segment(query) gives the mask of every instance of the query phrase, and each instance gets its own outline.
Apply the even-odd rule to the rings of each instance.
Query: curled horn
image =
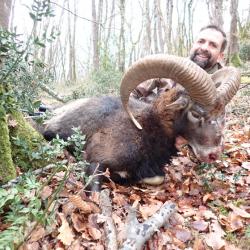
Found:
[[[186,89],[190,96],[192,100],[198,103],[202,106],[208,108],[213,106],[216,98],[216,90],[215,85],[209,74],[194,63],[190,59],[175,56],[171,56],[164,54],[158,54],[154,55],[148,56],[134,63],[125,73],[122,79],[120,89],[121,100],[124,108],[137,128],[142,129],[141,125],[137,121],[134,117],[128,106],[128,102],[130,94],[140,83],[149,79],[156,78],[170,78],[182,85]]]
[[[239,70],[233,67],[225,67],[215,72],[211,77],[215,84],[217,88],[217,96],[223,98],[224,102],[225,100],[225,105],[230,102],[230,101],[236,93],[239,87],[240,83],[240,74]]]

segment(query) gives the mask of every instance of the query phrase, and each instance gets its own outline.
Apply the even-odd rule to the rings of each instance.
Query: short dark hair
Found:
[[[221,50],[222,53],[225,49],[227,45],[227,41],[226,34],[219,26],[213,24],[209,24],[211,25],[208,25],[204,27],[203,26],[200,30],[200,32],[207,29],[213,29],[221,33],[224,39],[222,43]]]

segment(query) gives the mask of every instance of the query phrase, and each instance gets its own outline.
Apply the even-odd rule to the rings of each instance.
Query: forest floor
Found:
[[[189,151],[184,148],[178,157],[173,158],[172,162],[165,167],[166,175],[164,183],[160,186],[138,185],[126,187],[111,183],[104,184],[103,189],[108,188],[110,192],[109,198],[112,205],[112,215],[109,219],[102,214],[103,206],[100,202],[99,194],[94,194],[89,198],[83,190],[84,184],[80,182],[75,174],[71,173],[66,181],[64,186],[59,194],[55,207],[55,219],[50,226],[36,226],[20,249],[88,249],[99,250],[106,249],[107,239],[107,231],[104,226],[111,217],[117,229],[110,234],[114,234],[117,242],[120,247],[128,234],[133,228],[128,228],[128,207],[136,208],[138,222],[144,222],[156,213],[166,201],[170,201],[176,204],[176,211],[166,222],[164,226],[158,229],[146,243],[143,249],[153,250],[170,249],[192,249],[196,250],[209,249],[223,249],[227,250],[238,249],[246,250],[250,248],[250,116],[250,87],[243,86],[228,107],[227,122],[225,133],[225,149],[222,160],[218,161],[214,164],[199,164],[189,158]],[[42,190],[40,196],[43,201],[47,201],[65,175],[63,171],[56,174]],[[49,177],[42,174],[37,178],[44,183]]]

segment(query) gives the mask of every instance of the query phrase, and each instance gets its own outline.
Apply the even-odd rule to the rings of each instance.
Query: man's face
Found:
[[[222,34],[218,31],[213,29],[205,29],[200,32],[192,47],[190,51],[190,59],[200,66],[202,68],[206,70],[213,66],[223,58],[223,52],[221,52],[221,49],[224,38]]]

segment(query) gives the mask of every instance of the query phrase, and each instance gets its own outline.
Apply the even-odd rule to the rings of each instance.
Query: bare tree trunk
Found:
[[[102,23],[103,15],[103,0],[99,0],[98,9],[98,19],[97,19],[99,24],[98,29],[99,27],[98,32],[99,48],[101,47],[102,37],[102,26],[100,24]]]
[[[173,9],[173,0],[167,0],[166,5],[167,21],[166,38],[165,40],[167,44],[167,51],[170,55],[173,51],[172,44],[172,25]]]
[[[229,62],[230,62],[235,66],[241,66],[241,61],[239,57],[239,46],[238,39],[237,20],[238,1],[239,0],[231,0],[230,7],[231,20],[230,29],[230,35],[228,51],[228,56]]]
[[[160,0],[156,0],[156,3],[157,19],[158,22],[157,25],[159,40],[159,51],[162,53],[164,53],[164,47],[166,43],[166,24],[164,20],[165,20],[162,13],[160,4]],[[164,35],[163,33],[164,30]],[[164,36],[165,33],[165,38]]]
[[[112,5],[110,14],[108,27],[107,32],[107,34],[104,45],[104,52],[107,53],[109,40],[110,39],[111,29],[112,23],[114,18],[115,6],[115,0],[112,0]]]
[[[14,15],[15,9],[16,0],[12,0],[11,13],[9,24],[10,29],[12,32],[14,27],[13,26]]]
[[[187,51],[190,51],[191,47],[193,43],[193,15],[194,9],[192,9],[193,1],[194,0],[189,0],[188,5],[188,26],[187,43]]]
[[[119,4],[121,19],[121,25],[119,39],[119,43],[118,60],[119,70],[122,72],[124,72],[125,66],[125,27],[124,29],[125,23],[125,0],[120,0],[120,6]]]
[[[100,63],[99,52],[99,43],[98,45],[99,40],[99,36],[98,32],[99,30],[97,20],[96,7],[95,0],[92,0],[92,27],[93,45],[93,69],[98,71]]]
[[[150,15],[149,0],[146,0],[144,3],[145,5],[143,9],[143,16],[144,24],[143,24],[145,28],[144,30],[143,41],[143,50],[141,52],[141,57],[146,55],[151,54],[151,20]]]
[[[13,0],[1,0],[0,3],[0,27],[5,28],[3,29],[8,29],[9,25],[9,20],[11,11],[12,1]]]
[[[208,8],[209,19],[211,24],[214,24],[220,27],[221,28],[223,28],[224,21],[223,20],[223,0],[206,0],[206,1]]]
[[[157,28],[159,20],[158,13],[158,5],[157,7],[158,3],[158,0],[154,0],[154,11],[153,9],[154,17],[154,27],[153,32],[154,30],[153,34],[154,46],[154,53],[158,53],[159,52],[158,43],[158,35]]]
[[[76,82],[76,77],[77,79],[76,72],[76,45],[75,47],[76,43],[76,24],[77,18],[75,14],[74,18],[73,27],[73,32],[72,36],[73,34],[72,41],[72,54],[71,52],[72,56],[72,78],[73,82]],[[74,13],[77,13],[77,2],[78,1],[74,0]]]

